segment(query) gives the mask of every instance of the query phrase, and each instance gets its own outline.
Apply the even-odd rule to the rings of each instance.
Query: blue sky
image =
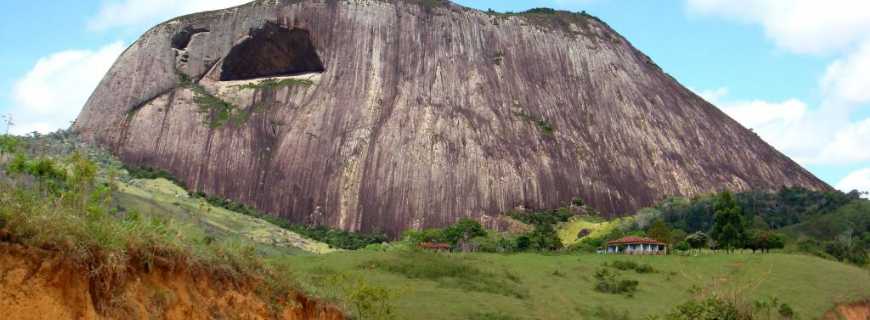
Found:
[[[584,10],[604,20],[683,84],[701,95],[826,181],[842,189],[870,190],[870,2],[862,0],[656,0],[544,0],[522,1],[484,0],[457,0],[460,4],[484,10],[520,11],[535,7],[550,7],[575,11]],[[48,131],[67,126],[75,116],[95,85],[120,52],[153,24],[181,14],[239,4],[245,0],[83,0],[79,1],[4,1],[0,6],[0,41],[8,46],[0,53],[0,113],[11,113],[15,121],[12,132]]]

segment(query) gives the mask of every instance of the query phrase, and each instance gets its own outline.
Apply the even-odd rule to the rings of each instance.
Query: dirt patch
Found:
[[[839,305],[825,315],[824,320],[870,320],[870,299],[867,300]]]
[[[296,293],[270,302],[256,294],[259,283],[238,284],[219,280],[209,275],[196,275],[186,271],[156,270],[131,273],[106,301],[101,301],[102,308],[95,307],[93,279],[84,271],[70,264],[49,251],[12,244],[0,243],[0,312],[4,319],[16,320],[35,319],[276,319],[307,319],[340,320],[345,318],[338,309]]]

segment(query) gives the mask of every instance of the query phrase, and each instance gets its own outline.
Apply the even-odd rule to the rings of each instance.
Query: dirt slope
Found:
[[[288,297],[291,302],[271,304],[255,294],[257,284],[241,285],[232,285],[206,275],[193,275],[187,272],[176,272],[165,270],[133,273],[115,294],[102,300],[91,294],[100,281],[93,281],[81,270],[72,266],[48,251],[24,247],[19,245],[0,243],[0,318],[12,320],[47,319],[165,319],[169,320],[206,319],[311,319],[334,320],[344,319],[343,314],[334,308],[317,303],[302,296]]]

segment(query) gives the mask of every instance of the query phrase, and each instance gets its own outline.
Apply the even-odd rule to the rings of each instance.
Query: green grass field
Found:
[[[596,310],[601,307],[629,314],[631,319],[642,319],[647,315],[661,314],[692,297],[690,290],[700,288],[726,294],[738,294],[750,300],[775,297],[793,307],[801,319],[816,319],[838,303],[870,297],[870,271],[853,266],[803,255],[771,254],[734,254],[704,255],[695,257],[677,256],[551,255],[529,254],[500,255],[496,254],[456,254],[356,251],[313,256],[288,256],[277,258],[295,270],[295,276],[303,285],[321,296],[330,296],[330,289],[321,279],[338,274],[364,279],[372,284],[385,287],[394,294],[391,300],[398,314],[398,319],[597,319]],[[604,263],[616,260],[630,260],[652,265],[658,272],[649,274],[621,271],[623,277],[640,281],[639,290],[633,297],[600,293],[593,290],[595,272]]]

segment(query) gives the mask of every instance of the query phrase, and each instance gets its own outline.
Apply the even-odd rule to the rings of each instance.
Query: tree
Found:
[[[718,243],[720,248],[726,249],[730,252],[737,248],[742,248],[746,239],[746,231],[742,216],[742,210],[730,192],[726,191],[719,195],[714,203],[714,215],[715,219],[712,234],[712,238]]]
[[[782,235],[768,231],[756,230],[751,233],[745,244],[745,248],[750,249],[754,252],[759,249],[763,253],[768,252],[772,249],[780,249],[784,247],[784,239]]]
[[[700,231],[686,237],[686,241],[691,248],[699,250],[704,248],[708,245],[709,237],[704,233]]]
[[[453,225],[446,228],[443,232],[443,238],[452,245],[454,246],[462,240],[466,241],[479,236],[487,236],[486,232],[479,222],[467,218],[463,218]]]
[[[649,237],[661,242],[670,243],[672,231],[670,227],[666,224],[661,219],[657,219],[650,227],[647,232],[647,234]]]
[[[526,236],[529,238],[529,248],[534,250],[543,251],[549,251],[561,249],[563,245],[562,246],[561,240],[552,225],[548,224],[544,224],[540,225],[536,225],[534,230]]]

